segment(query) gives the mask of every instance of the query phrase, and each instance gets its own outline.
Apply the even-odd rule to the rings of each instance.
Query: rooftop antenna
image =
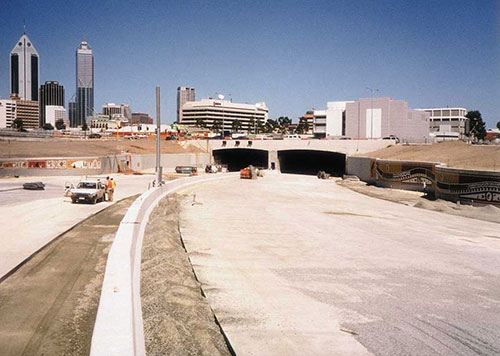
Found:
[[[23,34],[26,34],[26,22],[24,18],[23,21]]]

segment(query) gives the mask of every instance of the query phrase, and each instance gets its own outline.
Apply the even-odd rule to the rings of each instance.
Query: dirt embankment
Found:
[[[500,146],[472,145],[457,141],[451,141],[429,145],[398,145],[359,155],[360,156],[384,159],[438,162],[445,163],[448,167],[459,168],[485,170],[500,171]]]
[[[180,356],[187,355],[226,356],[230,355],[221,331],[215,320],[214,314],[202,293],[200,284],[197,280],[187,254],[182,244],[178,227],[180,208],[180,195],[172,194],[162,200],[152,213],[146,230],[142,252],[141,277],[141,292],[145,339],[147,355],[163,355]]]
[[[0,158],[23,158],[46,157],[74,157],[95,156],[119,154],[126,152],[137,154],[155,154],[156,144],[155,138],[145,138],[132,140],[121,138],[97,139],[78,139],[62,138],[40,139],[35,140],[31,139],[10,139],[2,138],[0,141]],[[202,145],[196,145],[195,141],[171,141],[161,140],[161,147],[162,153],[197,153],[206,152],[206,147]]]

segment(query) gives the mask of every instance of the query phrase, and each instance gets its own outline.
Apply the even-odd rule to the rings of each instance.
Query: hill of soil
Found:
[[[483,170],[500,171],[500,146],[474,145],[456,141],[451,141],[430,145],[398,145],[359,155],[360,156],[384,159],[437,162],[445,163],[448,167],[458,168]]]
[[[138,154],[151,154],[155,153],[156,143],[155,139],[146,138],[134,140],[130,140],[121,138],[103,139],[86,139],[52,138],[50,139],[4,139],[0,140],[0,158],[19,158],[50,157],[74,157],[95,156],[119,154],[126,152]],[[196,147],[190,144],[189,141],[169,141],[161,140],[161,147],[162,153],[188,153],[207,152],[201,147]]]

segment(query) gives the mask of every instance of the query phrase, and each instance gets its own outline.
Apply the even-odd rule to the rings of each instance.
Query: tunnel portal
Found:
[[[278,151],[278,156],[281,173],[289,173],[311,175],[315,175],[320,171],[324,171],[331,174],[333,176],[343,176],[345,172],[346,155],[341,153],[315,150],[286,150],[282,151]]]
[[[268,164],[268,151],[264,150],[254,149],[239,148],[235,149],[224,149],[214,150],[213,153],[215,163],[219,164],[228,165],[228,171],[237,171],[250,165],[257,167],[261,167],[267,170]]]

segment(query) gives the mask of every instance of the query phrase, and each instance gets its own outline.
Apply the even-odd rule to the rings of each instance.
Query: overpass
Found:
[[[272,140],[260,140],[236,139],[234,140],[216,140],[198,141],[199,145],[205,146],[212,156],[216,164],[227,164],[230,171],[236,171],[251,164],[258,167],[263,167],[274,170],[279,170],[284,173],[315,174],[321,169],[335,176],[344,175],[346,157],[350,155],[359,154],[374,151],[396,143],[392,140],[300,140],[296,139]]]

